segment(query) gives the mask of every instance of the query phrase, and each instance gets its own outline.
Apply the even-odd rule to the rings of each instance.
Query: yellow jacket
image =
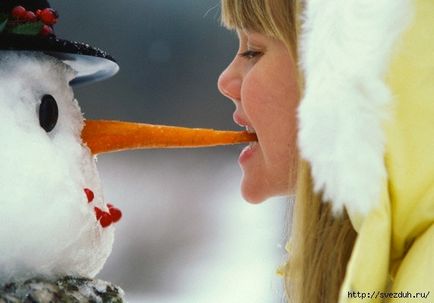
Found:
[[[385,0],[369,1],[357,0],[335,1],[307,0],[301,44],[301,63],[305,76],[305,94],[299,108],[299,131],[298,138],[301,156],[311,164],[315,189],[322,192],[325,199],[331,201],[336,213],[346,208],[358,235],[341,290],[339,302],[383,302],[434,303],[434,51],[434,0]]]
[[[340,302],[434,302],[434,113],[434,0],[417,0],[411,24],[397,43],[387,75],[387,81],[393,95],[392,115],[385,125],[386,133],[385,161],[388,180],[384,183],[380,206],[357,224],[359,235],[349,265],[345,281],[341,291]],[[360,296],[356,297],[352,291],[361,291]],[[361,299],[363,293],[367,298]]]

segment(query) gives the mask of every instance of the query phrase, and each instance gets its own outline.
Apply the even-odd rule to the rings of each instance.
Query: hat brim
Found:
[[[2,34],[0,38],[0,50],[29,51],[40,51],[57,58],[73,68],[77,73],[76,77],[69,84],[76,85],[86,84],[97,81],[103,80],[112,76],[119,70],[119,66],[114,59],[108,53],[84,43],[59,39],[54,37],[45,38],[37,36],[6,34]]]

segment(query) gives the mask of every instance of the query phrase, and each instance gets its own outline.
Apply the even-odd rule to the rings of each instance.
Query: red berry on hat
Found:
[[[118,208],[112,207],[110,209],[109,207],[109,212],[111,216],[112,220],[114,223],[119,221],[120,220],[122,216],[122,213]]]
[[[94,207],[95,215],[96,215],[96,219],[99,221],[101,218],[104,212],[105,211],[103,211],[99,208],[98,207]]]
[[[88,203],[92,202],[94,198],[94,194],[93,191],[87,188],[84,188],[84,191],[87,197],[88,201]]]
[[[16,18],[17,19],[24,19],[27,11],[26,10],[23,6],[17,6],[12,9],[12,16]]]
[[[44,25],[41,30],[40,33],[40,35],[46,37],[54,35],[54,31],[53,30],[51,27],[52,26]]]
[[[45,8],[47,9],[42,10],[39,15],[40,20],[46,25],[54,25],[57,21],[58,16],[55,10],[54,10],[50,8]]]
[[[35,13],[37,17],[38,16],[39,17],[42,11],[41,9],[37,9]]]
[[[111,215],[107,212],[103,212],[103,213],[99,221],[101,225],[103,228],[107,227],[112,224],[112,219]]]
[[[24,20],[28,22],[35,22],[37,20],[37,16],[31,11],[27,11],[24,17]]]

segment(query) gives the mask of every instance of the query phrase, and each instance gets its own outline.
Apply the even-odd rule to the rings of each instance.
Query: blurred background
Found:
[[[181,150],[148,150],[102,155],[97,159],[106,199],[122,209],[124,216],[117,228],[113,252],[99,277],[123,287],[128,302],[180,303],[187,302],[251,303],[284,302],[281,278],[276,275],[276,269],[284,260],[285,226],[289,198],[277,198],[260,205],[250,205],[241,198],[239,188],[241,173],[237,163],[238,156],[243,146]],[[61,14],[55,33],[65,39],[86,42],[109,52],[120,64],[120,72],[111,79],[75,89],[75,94],[87,119],[100,118],[218,129],[239,129],[232,121],[233,104],[218,93],[216,84],[218,76],[231,60],[237,49],[237,36],[219,25],[220,6],[218,0],[86,0],[50,0],[51,5]]]

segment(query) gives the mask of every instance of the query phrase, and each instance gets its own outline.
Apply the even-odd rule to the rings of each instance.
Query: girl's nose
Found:
[[[241,97],[241,90],[242,78],[239,73],[237,73],[231,64],[223,71],[219,77],[218,82],[218,88],[221,93],[225,96],[229,98],[233,101],[240,101]]]

